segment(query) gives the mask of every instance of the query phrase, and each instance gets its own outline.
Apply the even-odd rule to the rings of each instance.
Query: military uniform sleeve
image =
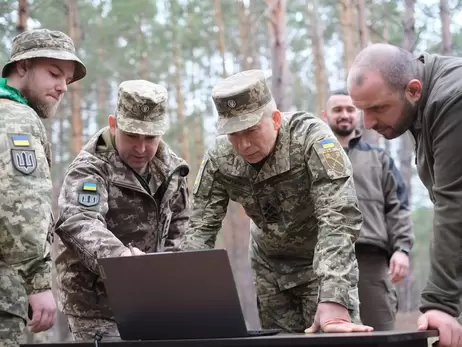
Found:
[[[0,130],[0,177],[2,209],[0,217],[0,252],[5,263],[14,268],[23,279],[26,293],[30,295],[50,289],[51,281],[50,235],[52,219],[51,199],[52,187],[50,172],[44,149],[46,138],[45,130],[38,117],[29,110],[11,105],[7,105],[14,109],[12,114],[2,110]]]
[[[172,219],[170,224],[169,229],[168,235],[165,243],[165,247],[178,247],[182,240],[184,236],[187,227],[189,223],[190,212],[189,195],[187,183],[187,178],[179,178],[179,188],[176,194],[173,196],[171,205],[172,215]]]
[[[440,110],[432,110],[435,117],[432,127],[432,147],[434,159],[433,167],[434,171],[434,182],[432,190],[434,198],[433,238],[430,250],[430,274],[422,293],[422,301],[421,310],[438,309],[456,317],[460,314],[460,299],[462,295],[462,215],[461,210],[462,200],[462,144],[460,137],[462,133],[462,94],[455,94]]]
[[[315,273],[320,281],[318,302],[333,302],[348,307],[349,297],[349,289],[356,286],[358,278],[354,243],[357,239],[362,225],[362,215],[359,209],[353,181],[351,164],[348,157],[329,128],[324,123],[313,126],[307,133],[306,159],[311,182],[310,198],[314,202],[315,216],[318,221],[318,240],[314,252],[313,265]]]
[[[396,167],[392,158],[383,152],[382,160],[383,176],[383,187],[385,206],[385,215],[388,233],[390,236],[390,240],[392,251],[394,252],[400,249],[405,249],[409,251],[412,249],[414,240],[412,230],[412,223],[411,212],[409,207],[408,194],[405,184],[399,171]]]
[[[107,227],[105,217],[108,211],[108,197],[107,184],[104,174],[92,164],[82,160],[78,163],[72,165],[65,177],[59,197],[60,212],[56,226],[56,233],[61,239],[65,246],[72,250],[82,263],[91,271],[99,275],[96,258],[114,257],[119,256],[127,249],[124,245]]]
[[[218,176],[219,175],[218,168],[210,156],[206,154],[203,160],[194,184],[193,193],[192,209],[189,229],[186,233],[184,241],[181,246],[182,250],[193,249],[199,249],[214,248],[217,234],[221,228],[222,222],[226,214],[229,198],[227,191],[219,181]]]

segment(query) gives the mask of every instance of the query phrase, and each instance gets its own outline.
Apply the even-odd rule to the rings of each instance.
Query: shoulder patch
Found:
[[[344,160],[344,153],[342,153],[343,149],[339,143],[333,139],[327,138],[316,142],[314,145],[314,149],[316,152],[320,160],[322,165],[328,176],[332,179],[336,179],[344,177],[348,174],[346,168],[346,164]]]
[[[195,194],[198,190],[200,186],[204,170],[208,163],[209,159],[207,155],[203,157],[198,173],[194,182],[193,193]]]
[[[14,147],[30,147],[30,142],[29,135],[12,135],[11,138],[12,143]]]
[[[78,194],[78,202],[82,205],[88,207],[90,207],[98,205],[100,200],[100,196],[97,190],[97,184],[92,182],[84,182],[81,190]]]
[[[85,191],[91,191],[96,192],[97,190],[97,185],[96,183],[88,182],[84,182],[82,186],[82,190]]]
[[[29,175],[33,173],[37,167],[37,161],[34,149],[11,149],[12,162],[15,169],[25,175]]]

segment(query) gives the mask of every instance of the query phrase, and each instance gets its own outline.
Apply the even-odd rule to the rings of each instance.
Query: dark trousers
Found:
[[[368,245],[356,244],[356,253],[359,269],[359,285],[358,283],[360,306],[360,316],[363,324],[374,327],[375,331],[382,331],[393,330],[395,322],[398,305],[397,294],[388,274],[389,266],[389,260],[387,252],[377,247]]]

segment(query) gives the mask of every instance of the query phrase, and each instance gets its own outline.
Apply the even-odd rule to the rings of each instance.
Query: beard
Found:
[[[34,91],[30,87],[26,87],[21,90],[22,95],[28,100],[28,104],[37,114],[40,118],[44,119],[48,119],[54,116],[56,112],[59,105],[60,101],[51,102],[44,100]]]
[[[347,136],[348,136],[356,129],[352,126],[347,128],[342,128],[335,125],[331,127],[334,133],[335,134],[342,137]]]
[[[383,135],[387,139],[393,139],[398,137],[405,133],[412,125],[416,116],[418,108],[418,104],[413,104],[406,99],[402,112],[401,111],[400,121],[393,126],[385,126],[385,127],[378,125],[372,128]]]

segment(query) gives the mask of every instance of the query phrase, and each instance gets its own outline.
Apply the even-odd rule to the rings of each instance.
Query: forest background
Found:
[[[214,137],[217,116],[211,97],[211,89],[220,79],[243,70],[256,68],[265,70],[271,82],[271,87],[280,111],[304,110],[320,115],[330,90],[344,87],[347,73],[357,53],[371,43],[386,42],[402,47],[416,54],[422,51],[447,55],[459,55],[462,50],[462,0],[226,0],[0,0],[0,62],[8,61],[12,38],[21,31],[34,28],[46,28],[60,30],[71,36],[76,44],[78,54],[87,66],[88,74],[83,80],[70,85],[56,117],[45,122],[53,150],[53,166],[54,208],[66,168],[85,143],[98,129],[107,125],[107,116],[114,112],[118,85],[126,79],[144,79],[164,85],[169,92],[169,130],[163,139],[191,165],[189,184],[193,182],[205,151]],[[414,328],[421,290],[428,274],[429,244],[431,235],[432,207],[425,189],[417,178],[412,145],[403,137],[388,142],[372,131],[365,131],[365,139],[384,147],[393,157],[410,189],[416,242],[412,254],[412,272],[398,287],[400,314],[397,329]],[[230,202],[229,210],[218,239],[217,247],[227,247],[245,316],[251,328],[257,328],[259,324],[248,258],[249,221],[240,206]],[[67,320],[60,314],[58,323],[49,335],[53,341],[68,339]]]

